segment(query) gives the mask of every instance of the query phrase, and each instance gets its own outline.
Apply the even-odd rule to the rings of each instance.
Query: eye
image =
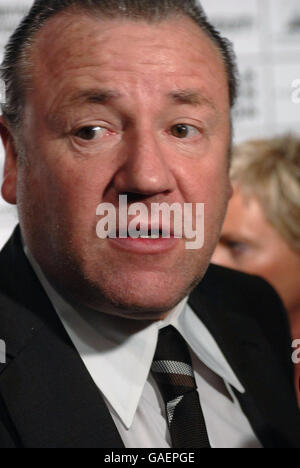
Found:
[[[93,140],[98,136],[100,136],[106,132],[108,130],[104,128],[99,126],[88,126],[82,128],[75,132],[75,136],[84,140],[88,141]]]
[[[227,243],[227,246],[228,248],[234,256],[240,256],[244,254],[249,250],[249,246],[247,243],[243,242],[233,241],[231,241]]]
[[[171,127],[170,133],[175,137],[181,139],[183,139],[199,135],[199,130],[193,126],[185,124],[178,124]]]

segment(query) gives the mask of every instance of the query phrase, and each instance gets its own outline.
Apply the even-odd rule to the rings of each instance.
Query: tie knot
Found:
[[[184,339],[180,334],[172,325],[164,328],[159,331],[158,341],[154,358],[155,361],[175,361],[184,363],[191,366],[191,360],[189,350],[187,345]]]
[[[165,399],[169,400],[185,394],[195,389],[196,387],[189,350],[185,341],[178,331],[172,325],[160,330],[156,351],[151,369],[152,374],[162,392]]]

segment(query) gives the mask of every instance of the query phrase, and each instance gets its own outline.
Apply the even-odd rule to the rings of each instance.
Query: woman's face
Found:
[[[263,277],[275,288],[281,297],[287,310],[291,314],[300,310],[300,254],[293,251],[282,237],[267,220],[260,204],[254,196],[246,198],[237,188],[230,203],[220,241],[213,257],[213,262],[220,265]]]

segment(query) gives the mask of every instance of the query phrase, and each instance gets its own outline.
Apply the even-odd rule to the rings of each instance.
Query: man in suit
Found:
[[[298,410],[294,393],[289,333],[282,305],[272,289],[259,279],[208,265],[218,239],[231,191],[228,174],[231,139],[230,111],[236,95],[235,71],[231,49],[207,21],[201,8],[193,1],[74,0],[37,0],[26,19],[11,39],[2,68],[7,93],[0,127],[6,155],[2,193],[6,201],[18,205],[20,225],[0,255],[0,330],[7,347],[7,359],[0,369],[0,445],[6,447],[141,447],[174,448],[243,447],[300,447]],[[148,238],[121,237],[121,224],[117,224],[117,235],[98,239],[96,209],[99,203],[110,203],[120,212],[119,196],[126,194],[130,208],[137,201],[150,208],[153,203],[205,204],[205,245],[199,250],[188,250],[185,237],[163,238],[164,221],[160,221],[158,238],[152,236],[150,220],[146,220]]]

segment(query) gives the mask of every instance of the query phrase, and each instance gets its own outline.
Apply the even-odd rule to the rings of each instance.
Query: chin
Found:
[[[114,296],[110,302],[118,308],[118,314],[129,318],[150,319],[159,319],[164,316],[178,304],[183,298],[181,296],[176,298],[172,297],[168,297],[162,298],[158,296],[152,296],[148,297],[145,294],[141,296],[137,295],[129,295],[128,294],[118,297]]]
[[[102,292],[104,300],[110,313],[116,315],[133,319],[146,320],[160,320],[178,304],[183,299],[188,295],[195,285],[195,281],[186,283],[186,281],[181,280],[177,277],[176,279],[169,275],[161,275],[157,274],[145,274],[135,278],[130,277],[130,275],[125,278],[116,278],[104,288],[102,287]],[[99,308],[100,305],[94,304],[93,308]]]
[[[71,273],[68,277],[64,274],[65,268],[61,273],[61,290],[70,292],[76,302],[99,311],[107,310],[112,314],[135,319],[158,320],[170,311],[183,299],[188,296],[204,275],[209,262],[208,253],[202,250],[200,258],[193,253],[183,258],[179,256],[175,260],[168,258],[164,261],[154,262],[151,257],[146,259],[143,264],[127,261],[112,262],[103,255],[100,264],[98,255],[93,256],[86,261],[74,260],[74,255],[67,257],[73,261],[68,265]],[[80,257],[88,258],[87,254]]]
[[[180,297],[176,300],[174,298],[169,298],[164,301],[152,297],[148,299],[144,297],[125,297],[116,297],[115,294],[113,298],[107,297],[108,309],[109,314],[133,320],[157,321],[162,319],[184,298]]]

